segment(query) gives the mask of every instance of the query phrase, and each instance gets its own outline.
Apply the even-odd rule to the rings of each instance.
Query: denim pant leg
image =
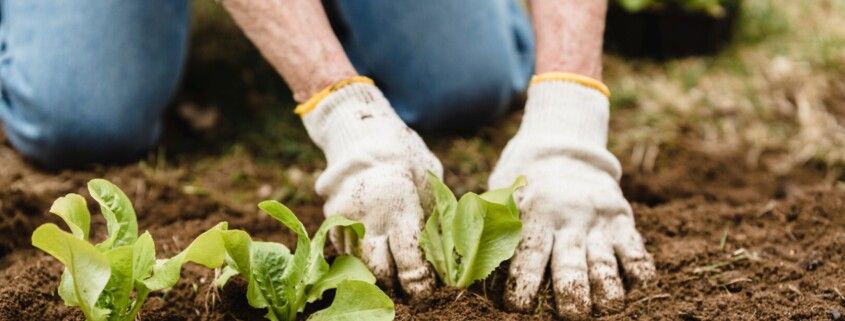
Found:
[[[189,25],[189,0],[104,1],[100,0],[0,0],[0,99],[0,116],[7,136],[12,145],[26,156],[48,167],[71,166],[93,162],[127,161],[139,156],[155,144],[160,132],[162,112],[177,87],[185,55]]]
[[[534,56],[533,34],[525,12],[516,0],[335,0],[336,17],[333,21],[346,50],[358,71],[373,78],[405,122],[422,131],[444,130],[470,130],[489,121],[504,113],[516,94],[523,91],[533,70]]]

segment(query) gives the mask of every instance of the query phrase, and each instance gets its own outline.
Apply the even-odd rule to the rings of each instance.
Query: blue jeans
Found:
[[[175,0],[113,1],[87,0],[0,0],[0,118],[10,143],[24,155],[47,167],[70,166],[94,162],[128,161],[136,158],[155,145],[161,130],[162,113],[178,85],[186,53],[190,13],[189,1]],[[331,3],[334,24],[349,56],[360,73],[372,77],[390,100],[401,117],[412,126],[427,131],[480,125],[503,113],[515,95],[523,90],[533,69],[533,38],[527,18],[515,0],[438,0],[432,1],[350,0]]]

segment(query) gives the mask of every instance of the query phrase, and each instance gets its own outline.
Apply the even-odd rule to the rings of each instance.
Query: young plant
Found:
[[[390,298],[374,285],[375,278],[364,263],[352,256],[339,256],[329,265],[322,254],[328,232],[331,228],[340,227],[350,228],[360,238],[365,233],[363,224],[338,216],[327,217],[311,240],[304,227],[289,208],[276,201],[265,201],[259,204],[259,208],[293,231],[297,236],[296,250],[293,254],[284,245],[277,243],[253,241],[246,232],[237,230],[221,231],[226,253],[226,266],[216,282],[221,287],[233,276],[240,274],[247,282],[247,300],[252,307],[267,309],[266,319],[277,321],[293,321],[306,305],[322,298],[324,291],[337,288],[333,304],[329,307],[313,314],[308,321],[348,320],[388,321],[394,319],[394,306]]]
[[[522,227],[517,206],[512,196],[513,192],[525,184],[525,177],[519,177],[511,187],[489,191],[480,195],[473,193],[467,193],[458,200],[445,184],[431,173],[427,174],[434,198],[435,206],[431,215],[427,221],[420,240],[420,244],[428,260],[433,266],[441,279],[446,285],[457,288],[467,288],[475,281],[484,279],[502,262],[512,257],[520,239]]]
[[[88,184],[88,189],[92,197],[99,203],[102,214],[106,218],[108,237],[96,245],[89,243],[90,222],[91,218],[85,199],[77,194],[69,194],[56,200],[49,211],[64,219],[72,233],[65,232],[54,224],[45,224],[37,228],[32,235],[32,244],[62,262],[65,266],[58,291],[66,305],[79,307],[88,321],[133,321],[150,292],[171,287],[179,280],[182,265],[189,261],[211,267],[223,265],[225,256],[213,250],[223,247],[220,231],[226,229],[226,223],[221,223],[197,237],[187,248],[173,258],[162,260],[155,260],[155,246],[149,231],[139,236],[135,211],[127,196],[116,186],[104,179],[93,179]]]

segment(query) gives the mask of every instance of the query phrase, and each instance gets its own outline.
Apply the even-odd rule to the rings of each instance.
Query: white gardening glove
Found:
[[[393,281],[397,276],[403,289],[413,297],[427,296],[434,288],[434,275],[418,244],[425,212],[421,204],[421,200],[428,204],[429,194],[426,172],[431,171],[442,178],[442,165],[426,146],[422,139],[399,118],[379,89],[369,81],[352,83],[335,89],[317,103],[315,108],[303,115],[303,122],[311,138],[323,151],[327,160],[327,167],[316,183],[316,192],[326,199],[324,209],[325,215],[340,215],[362,222],[367,230],[362,242],[355,242],[348,231],[335,230],[329,235],[340,252],[359,255],[373,271],[379,281],[386,287],[393,287]]]
[[[624,197],[618,185],[621,169],[619,162],[606,148],[609,113],[608,97],[599,88],[607,88],[598,81],[563,73],[552,80],[535,79],[529,88],[524,117],[519,131],[507,145],[489,180],[490,189],[509,186],[519,175],[526,175],[527,185],[515,193],[524,224],[523,237],[511,262],[505,300],[509,308],[524,311],[533,309],[546,266],[551,258],[551,271],[557,311],[566,320],[587,318],[594,306],[598,311],[612,311],[623,306],[624,290],[617,263],[621,264],[627,279],[635,282],[649,280],[655,272],[652,258],[644,247],[642,238],[636,229],[631,207]]]

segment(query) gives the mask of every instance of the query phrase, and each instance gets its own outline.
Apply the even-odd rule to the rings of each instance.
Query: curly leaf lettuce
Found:
[[[325,291],[332,289],[338,290],[334,303],[328,308],[312,316],[309,320],[351,320],[343,316],[351,316],[358,312],[373,310],[370,314],[357,314],[362,320],[385,321],[393,319],[393,303],[374,284],[375,278],[363,262],[353,256],[338,256],[331,265],[322,256],[328,231],[336,226],[351,229],[360,239],[365,233],[363,224],[338,216],[328,217],[314,235],[313,239],[309,238],[304,227],[289,208],[276,201],[266,201],[259,204],[259,208],[297,234],[297,247],[294,253],[280,243],[253,241],[246,232],[234,230],[222,231],[222,238],[226,252],[226,265],[216,282],[217,286],[223,286],[231,277],[239,275],[247,281],[247,300],[252,307],[267,309],[266,319],[277,321],[293,321],[304,309],[306,304],[321,299]]]
[[[466,288],[476,281],[484,279],[502,262],[512,257],[521,237],[522,224],[519,217],[519,212],[512,195],[515,190],[525,185],[525,179],[521,176],[511,187],[489,191],[483,194],[467,193],[458,200],[445,184],[431,173],[427,173],[435,204],[433,211],[426,223],[420,240],[420,244],[428,261],[432,264],[441,280],[447,285],[458,288]]]
[[[182,265],[189,261],[213,267],[222,265],[225,258],[221,232],[227,228],[226,223],[221,223],[201,235],[178,255],[170,259],[156,261],[155,247],[152,237],[148,232],[138,235],[136,214],[129,199],[119,188],[106,180],[96,179],[88,183],[89,192],[99,204],[107,224],[108,235],[105,241],[95,245],[89,241],[91,219],[85,199],[78,194],[69,194],[56,200],[50,210],[64,221],[71,232],[64,231],[54,224],[45,224],[36,229],[32,236],[32,244],[60,261],[65,267],[58,290],[59,294],[67,305],[79,307],[88,321],[130,321],[134,319],[150,292],[171,287],[178,281]]]
[[[71,234],[63,231],[57,226],[53,224],[45,224],[36,229],[32,237],[32,244],[59,260],[65,267],[62,285],[63,289],[60,293],[68,305],[78,306],[88,320],[105,320],[110,310],[95,306],[97,301],[109,281],[111,274],[109,259],[86,241],[78,238]],[[86,280],[83,282],[73,282],[73,280]]]

